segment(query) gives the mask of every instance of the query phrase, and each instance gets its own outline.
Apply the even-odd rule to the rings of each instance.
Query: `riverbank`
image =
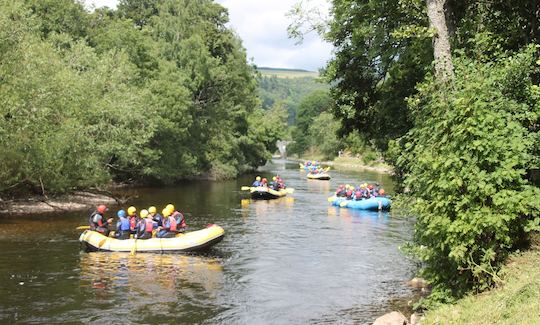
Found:
[[[366,164],[362,158],[350,157],[337,157],[331,161],[320,161],[320,164],[326,166],[330,166],[334,169],[338,170],[351,171],[355,170],[358,171],[372,171],[380,173],[392,174],[394,173],[393,168],[389,165],[383,162],[375,162],[371,164]],[[302,163],[308,160],[313,160],[313,158],[287,158]]]
[[[536,235],[531,250],[514,254],[500,272],[502,283],[499,287],[483,293],[466,297],[451,305],[444,305],[436,309],[427,312],[421,324],[540,324],[540,310],[538,306],[540,299],[540,235]]]
[[[0,207],[0,215],[18,215],[29,214],[48,213],[74,211],[80,211],[90,209],[100,204],[112,205],[119,203],[117,198],[107,194],[89,192],[87,191],[77,191],[70,194],[54,197],[35,196],[18,200],[10,200],[2,201]]]

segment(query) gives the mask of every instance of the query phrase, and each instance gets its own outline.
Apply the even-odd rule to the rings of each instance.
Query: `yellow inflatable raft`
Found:
[[[107,237],[96,231],[87,230],[82,233],[79,240],[86,251],[103,251],[126,252],[189,252],[205,250],[221,241],[224,236],[224,229],[217,225],[211,225],[206,228],[196,231],[179,234],[172,238],[131,239],[122,240],[110,237]]]
[[[320,173],[316,174],[308,173],[307,176],[308,179],[321,180],[330,180],[330,175],[326,173]]]

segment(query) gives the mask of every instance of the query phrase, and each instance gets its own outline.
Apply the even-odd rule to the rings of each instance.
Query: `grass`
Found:
[[[300,70],[292,69],[288,69],[268,68],[262,67],[257,70],[264,76],[275,76],[279,78],[299,78],[310,77],[315,78],[319,77],[319,73],[314,71]]]
[[[540,247],[537,234],[535,243],[531,249],[525,252],[514,254],[500,272],[505,283],[500,287],[477,295],[471,295],[460,300],[454,305],[445,305],[426,313],[425,318],[422,324],[519,324],[540,324]]]

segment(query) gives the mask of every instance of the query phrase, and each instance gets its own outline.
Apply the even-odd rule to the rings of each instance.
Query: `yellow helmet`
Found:
[[[131,216],[135,214],[137,210],[134,206],[130,206],[127,211],[129,213],[127,214]]]
[[[163,217],[167,217],[170,216],[171,212],[170,214],[169,209],[165,208],[162,210],[162,213]]]
[[[146,218],[148,216],[149,212],[148,210],[144,209],[140,211],[140,217],[142,218]]]
[[[172,204],[168,204],[166,207],[166,209],[170,210],[171,212],[172,213],[175,209],[174,205]]]
[[[272,179],[274,181],[278,180],[276,179],[278,178],[274,176]]]
[[[258,175],[256,178],[256,181],[260,181],[261,179],[260,175],[259,177]]]
[[[148,208],[148,212],[153,214],[157,213],[157,210],[155,206],[152,206]]]

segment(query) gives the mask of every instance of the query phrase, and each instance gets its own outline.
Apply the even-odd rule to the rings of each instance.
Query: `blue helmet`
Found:
[[[120,210],[117,212],[117,216],[120,217],[126,217],[126,211],[124,210]]]

